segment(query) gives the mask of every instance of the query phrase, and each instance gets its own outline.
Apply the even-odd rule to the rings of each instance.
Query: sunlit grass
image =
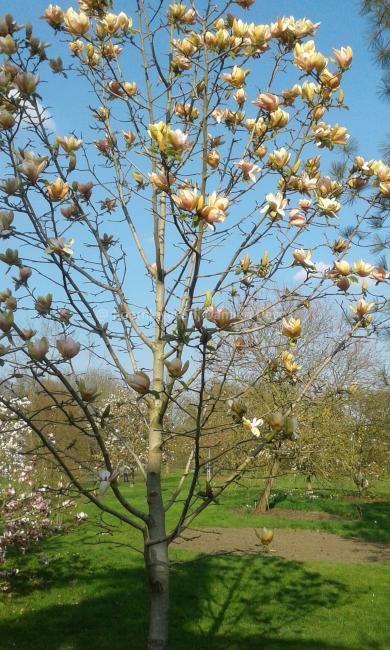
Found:
[[[172,549],[172,593],[170,650],[253,650],[363,650],[387,650],[390,646],[390,628],[386,625],[390,588],[390,565],[348,565],[313,562],[298,563],[280,559],[249,556],[196,557],[195,553]],[[144,648],[147,623],[147,598],[142,555],[129,546],[141,546],[139,536],[126,525],[117,525],[112,535],[97,536],[96,509],[82,501],[78,509],[89,512],[88,523],[80,525],[67,534],[48,539],[23,558],[14,558],[7,566],[18,565],[20,573],[12,579],[11,590],[0,597],[0,650],[140,650]],[[319,510],[346,517],[342,520],[320,521],[305,521],[272,516],[272,526],[314,529],[378,540],[389,539],[389,505],[382,502],[346,501],[335,497],[336,488],[314,500],[284,484],[280,489],[278,507]],[[270,521],[267,516],[255,517],[246,506],[252,506],[258,491],[254,484],[246,488],[235,488],[216,505],[211,506],[196,522],[197,526],[259,526]],[[124,493],[139,507],[145,506],[142,483],[137,482],[135,486],[124,485]],[[176,475],[168,478],[166,495],[175,486]],[[172,525],[179,505],[168,516]],[[104,497],[111,506],[115,503],[111,495]],[[113,523],[111,518],[104,516],[105,524]]]

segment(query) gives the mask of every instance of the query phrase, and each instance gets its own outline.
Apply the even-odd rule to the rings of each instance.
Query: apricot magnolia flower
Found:
[[[311,260],[311,256],[312,254],[310,250],[306,251],[302,249],[297,249],[293,251],[294,264],[298,264],[308,269],[315,269],[315,264]]]
[[[172,146],[175,151],[182,151],[188,147],[188,135],[179,129],[173,131],[169,130],[168,133],[168,139]]]
[[[174,180],[173,176],[169,175],[169,176],[163,171],[156,173],[149,173],[147,174],[149,181],[153,184],[155,188],[161,191],[168,191],[171,184],[173,184]]]
[[[195,189],[180,189],[177,195],[172,195],[172,199],[179,208],[188,211],[195,211],[198,209],[198,205],[202,202],[202,197],[198,196],[198,191]]]
[[[287,351],[283,351],[281,356],[283,365],[287,372],[291,373],[292,374],[296,373],[300,368],[301,366],[296,363],[294,357],[292,353]]]
[[[319,197],[317,203],[318,209],[324,214],[328,216],[335,217],[337,216],[337,212],[340,210],[341,206],[339,202],[334,199]]]
[[[361,300],[358,300],[355,306],[350,305],[351,310],[360,318],[362,318],[370,311],[371,311],[375,304],[376,303],[366,303],[364,299],[359,299]]]
[[[223,73],[222,76],[223,79],[232,86],[236,88],[241,88],[245,85],[246,77],[249,71],[243,69],[236,65],[233,68],[231,73]]]
[[[248,9],[251,5],[253,5],[256,0],[234,0],[234,2],[244,9]]]
[[[226,197],[218,196],[216,192],[213,192],[207,199],[207,204],[204,205],[200,211],[202,217],[206,222],[210,224],[217,223],[221,223],[225,220],[226,216],[226,211],[229,205],[229,201]]]
[[[361,277],[366,277],[370,275],[374,269],[372,265],[365,263],[362,259],[357,262],[354,263],[353,268],[354,272]]]
[[[339,274],[343,276],[347,276],[350,274],[351,270],[350,265],[347,261],[343,260],[339,260],[341,261],[335,261],[334,264],[334,270]]]
[[[79,342],[77,342],[70,338],[65,339],[57,339],[56,344],[57,349],[61,355],[64,359],[69,360],[75,357],[79,352],[81,347]]]
[[[212,111],[211,116],[218,124],[222,121],[223,117],[224,117],[225,111],[217,108]]]
[[[250,180],[256,183],[256,176],[261,170],[261,168],[251,161],[242,159],[236,165],[242,170],[244,180]]]
[[[46,20],[50,26],[54,28],[58,28],[63,22],[64,18],[64,13],[61,7],[57,5],[50,4],[45,10],[44,15],[41,17]]]
[[[282,324],[282,334],[290,339],[295,340],[300,336],[301,332],[301,322],[300,318],[290,317],[288,320],[283,317]]]
[[[73,254],[73,250],[71,247],[74,242],[74,239],[70,239],[67,241],[61,238],[53,238],[48,240],[48,247],[44,250],[48,254],[52,254],[54,253],[65,257],[69,257]]]
[[[281,169],[289,162],[291,155],[283,146],[280,150],[275,150],[270,154],[268,159],[268,163],[272,168],[277,169]]]
[[[282,196],[284,195],[280,192],[275,193],[277,194],[269,193],[266,196],[266,205],[261,209],[261,213],[267,214],[272,220],[278,220],[283,218],[285,214],[284,208],[286,207],[287,203],[287,199]]]
[[[259,428],[263,425],[264,421],[260,418],[253,418],[253,420],[250,420],[244,417],[242,419],[242,423],[244,427],[250,430],[252,434],[256,437],[260,437],[260,432]]]
[[[65,152],[69,154],[79,149],[83,141],[72,136],[57,136],[56,141],[62,148]]]
[[[90,26],[90,22],[88,16],[83,12],[77,13],[73,8],[69,8],[64,15],[64,21],[67,31],[74,35],[81,35],[85,34],[88,30]]]
[[[205,311],[205,316],[209,321],[214,323],[219,329],[229,328],[232,324],[236,322],[236,318],[232,318],[229,309],[218,308],[211,306]]]
[[[299,209],[293,208],[295,209],[290,210],[289,217],[289,221],[290,225],[295,226],[293,227],[303,228],[307,225],[307,221],[305,215],[300,212]]]
[[[112,13],[108,13],[104,15],[104,17],[98,24],[103,30],[105,34],[111,36],[115,34],[119,31],[128,31],[132,26],[132,19],[123,12],[121,12],[117,15]]]
[[[390,272],[386,270],[383,266],[379,267],[375,267],[371,273],[372,277],[378,282],[382,282],[386,280],[390,279]]]
[[[337,62],[340,68],[345,69],[349,68],[352,62],[353,52],[351,46],[343,47],[339,49],[333,49],[334,54]]]
[[[264,110],[269,112],[276,111],[279,105],[279,97],[271,93],[261,93],[251,102],[256,106]]]
[[[63,199],[67,194],[69,190],[69,185],[65,182],[59,177],[53,182],[47,185],[47,193],[49,198],[53,201],[59,201]]]

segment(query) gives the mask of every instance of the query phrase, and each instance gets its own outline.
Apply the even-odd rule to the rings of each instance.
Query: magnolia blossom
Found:
[[[166,362],[166,366],[168,370],[169,375],[173,378],[178,378],[182,377],[189,367],[189,362],[188,360],[183,364],[180,358],[175,358],[170,362]]]
[[[58,178],[53,182],[47,185],[47,193],[49,198],[53,201],[59,201],[63,199],[67,194],[69,190],[69,183],[65,182],[60,178]]]
[[[300,179],[300,188],[301,188],[303,192],[309,192],[316,189],[317,185],[317,178],[313,177],[314,178],[310,177],[307,173],[303,173]]]
[[[167,174],[163,171],[156,173],[148,173],[147,175],[150,181],[156,189],[163,191],[168,191],[171,185],[174,181],[173,176]]]
[[[374,269],[373,265],[368,264],[361,259],[357,262],[354,263],[353,268],[354,272],[358,274],[361,277],[366,277],[370,275]]]
[[[301,366],[296,363],[294,357],[292,353],[287,351],[283,351],[281,356],[282,358],[282,362],[284,367],[287,371],[288,372],[292,374],[296,373],[301,367]]]
[[[179,208],[185,210],[189,211],[193,211],[197,210],[199,202],[201,198],[198,193],[197,189],[188,189],[180,189],[177,195],[172,195],[172,199]]]
[[[285,213],[284,209],[288,202],[281,192],[277,192],[276,194],[270,193],[266,194],[266,205],[261,209],[261,213],[267,214],[272,220],[278,220],[284,217]]]
[[[382,282],[388,279],[390,279],[390,272],[386,270],[383,266],[378,267],[374,268],[371,274],[374,279],[378,282]]]
[[[245,84],[246,76],[249,71],[243,69],[236,65],[233,68],[231,73],[223,73],[222,78],[231,85],[237,88],[241,88]]]
[[[251,161],[242,159],[237,165],[242,171],[244,180],[251,180],[256,183],[256,175],[261,171],[260,167]]]
[[[263,425],[264,421],[260,418],[253,418],[253,420],[252,421],[244,417],[242,419],[243,426],[251,431],[252,434],[256,437],[260,437],[260,432],[259,428]]]
[[[301,322],[300,318],[290,317],[288,320],[283,317],[282,324],[282,334],[294,340],[298,338],[301,333]]]
[[[229,205],[229,199],[225,197],[219,196],[214,191],[207,199],[207,203],[201,210],[201,215],[204,220],[209,224],[218,223],[223,223],[226,217],[226,211]]]
[[[345,47],[341,47],[340,49],[332,49],[339,67],[343,69],[347,69],[351,65],[353,54],[352,48],[349,46]]]
[[[188,135],[179,129],[168,132],[168,138],[173,148],[177,151],[182,151],[189,146],[188,139]]]
[[[245,90],[242,87],[240,90],[239,88],[233,96],[233,99],[240,105],[244,103],[246,101],[247,97]]]
[[[225,114],[225,111],[217,108],[212,111],[211,116],[218,124],[221,122]]]
[[[81,344],[77,342],[70,338],[65,339],[57,339],[56,344],[57,349],[61,355],[64,359],[69,360],[75,357],[80,351]]]
[[[271,93],[261,93],[251,102],[256,106],[266,111],[270,112],[274,111],[278,108],[279,104],[279,100],[278,96]]]
[[[359,299],[356,304],[355,306],[350,305],[351,310],[360,318],[362,318],[370,311],[371,311],[375,304],[376,303],[366,303],[364,299]]]
[[[349,275],[351,271],[350,264],[345,260],[341,260],[339,261],[335,261],[334,264],[334,270],[339,274],[343,276],[347,276]]]
[[[305,215],[300,212],[299,209],[293,208],[295,209],[290,210],[289,215],[289,222],[291,226],[302,228],[306,226],[307,222]]]
[[[129,385],[138,393],[142,395],[146,395],[149,391],[150,387],[150,379],[148,375],[142,371],[138,371],[128,376],[127,380]]]
[[[248,9],[256,0],[234,0],[234,2],[244,9]]]
[[[56,141],[63,149],[67,153],[69,154],[79,149],[82,144],[83,140],[75,138],[72,134],[72,136],[57,136]]]
[[[337,217],[337,214],[341,207],[340,203],[334,199],[319,197],[317,201],[317,205],[319,210],[324,214],[328,216]]]
[[[269,156],[268,162],[272,168],[281,169],[289,162],[291,155],[283,146],[280,150],[274,150]]]
[[[315,264],[311,261],[311,257],[312,253],[310,250],[306,251],[302,249],[297,249],[293,251],[294,264],[295,263],[299,264],[305,268],[311,269],[315,269]]]
[[[45,10],[44,15],[41,17],[46,20],[51,27],[55,28],[59,27],[62,23],[64,19],[64,13],[60,6],[50,4]]]
[[[312,202],[308,199],[300,199],[298,202],[298,207],[304,211],[306,212],[307,211],[310,209]]]
[[[237,319],[235,317],[231,317],[231,313],[228,309],[218,308],[212,306],[206,310],[205,315],[209,321],[214,323],[220,329],[228,328],[231,324],[235,323]]]
[[[90,22],[88,16],[83,12],[77,13],[73,8],[69,8],[64,15],[64,21],[67,31],[74,35],[81,35],[85,34],[88,30],[90,26]]]

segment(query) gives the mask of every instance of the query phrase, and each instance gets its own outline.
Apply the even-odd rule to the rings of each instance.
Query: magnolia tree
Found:
[[[322,54],[313,41],[318,25],[305,18],[281,17],[271,24],[245,22],[253,0],[228,1],[215,6],[205,0],[195,4],[135,1],[132,16],[108,0],[80,0],[77,7],[48,6],[43,16],[62,55],[49,59],[47,45],[31,25],[21,26],[9,14],[0,19],[1,74],[0,147],[3,161],[0,206],[0,235],[6,241],[0,259],[11,272],[1,289],[2,373],[4,407],[22,418],[79,493],[139,533],[150,593],[149,648],[166,648],[168,630],[169,576],[168,546],[215,498],[242,476],[265,448],[296,433],[295,406],[350,340],[370,333],[382,322],[383,288],[389,278],[385,268],[374,268],[354,251],[355,236],[382,197],[390,195],[390,169],[381,160],[347,159],[336,177],[330,175],[330,150],[347,145],[347,129],[336,122],[335,113],[343,108],[342,78],[352,62],[352,50],[347,46]],[[237,347],[233,339],[279,328],[285,363],[294,364],[294,345],[301,335],[300,309],[325,296],[334,296],[350,326],[344,331],[332,331],[332,345],[293,398],[278,408],[277,419],[256,410],[243,414],[237,401],[230,410],[250,449],[223,481],[214,481],[213,458],[203,459],[203,430],[220,396],[207,388],[222,346],[230,345],[230,354],[218,368],[221,386],[231,378]],[[145,412],[146,451],[137,462],[144,468],[147,509],[140,509],[122,491],[115,459],[105,441],[106,408],[99,408],[99,385],[83,374],[94,364],[117,376],[127,396],[137,394]],[[25,412],[8,398],[19,378],[30,378],[43,393],[59,381],[62,390],[52,390],[46,409],[54,409],[98,449],[102,489],[78,470],[80,463],[69,448],[47,435],[44,408]],[[191,447],[183,474],[173,494],[163,495],[163,452],[172,441]],[[53,118],[47,110],[50,87],[60,79],[64,106],[73,127],[76,110],[84,131],[55,132],[55,95],[51,96]],[[165,513],[175,504],[176,521],[168,530]],[[206,488],[200,479],[205,461],[211,467]],[[108,505],[103,494],[108,487],[117,506]],[[322,255],[329,257],[327,268],[316,264]],[[358,277],[374,280],[359,286]],[[348,223],[342,206],[348,204]]]

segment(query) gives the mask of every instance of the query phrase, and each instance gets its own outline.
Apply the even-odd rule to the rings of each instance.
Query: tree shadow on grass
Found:
[[[342,582],[326,578],[296,562],[289,562],[274,558],[243,556],[211,556],[174,564],[172,572],[170,635],[169,650],[242,650],[285,650],[347,650],[347,646],[335,644],[329,645],[319,639],[301,640],[300,635],[306,617],[310,617],[318,608],[334,608],[353,597]],[[53,595],[50,606],[23,611],[17,618],[0,621],[0,646],[3,650],[143,650],[146,645],[147,613],[147,596],[142,566],[120,570],[105,566],[99,571],[91,571],[90,566],[77,566],[77,603],[70,604],[66,572],[66,564],[61,560],[58,566],[58,583],[55,579],[55,560],[50,575],[50,585]],[[68,575],[74,573],[69,560]]]

